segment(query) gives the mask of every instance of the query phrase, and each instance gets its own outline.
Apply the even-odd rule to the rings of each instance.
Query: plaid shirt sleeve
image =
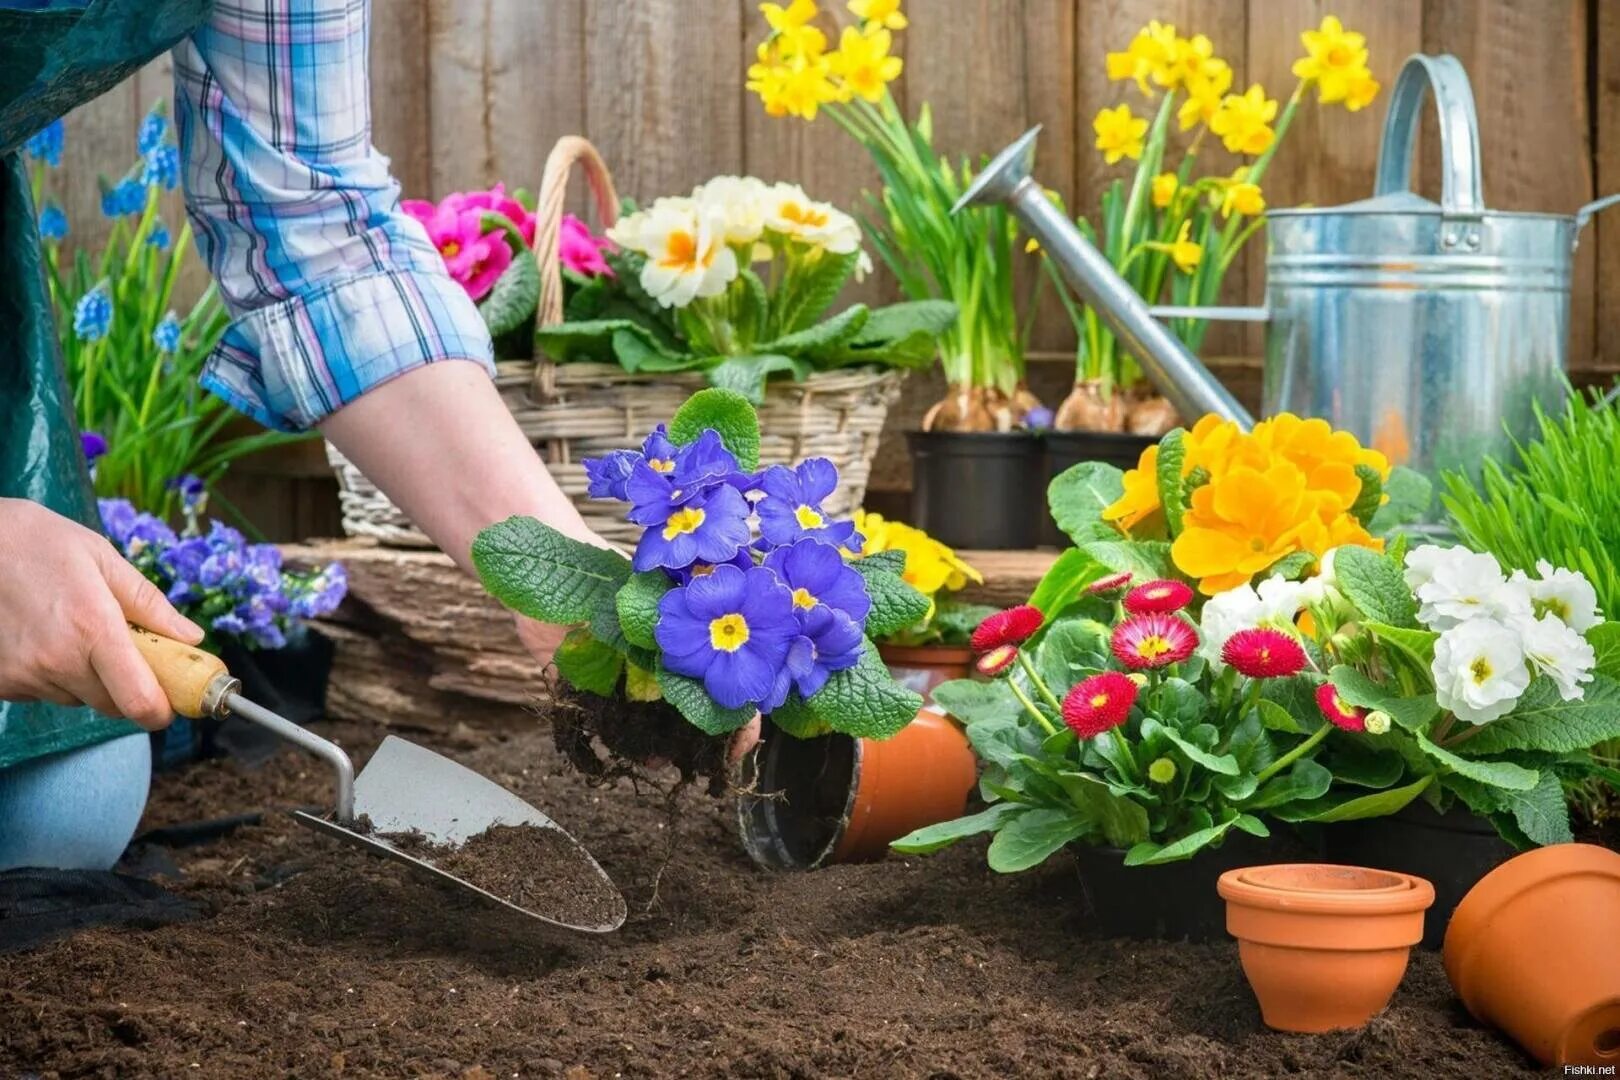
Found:
[[[479,312],[453,279],[420,224],[399,210],[399,188],[384,157],[371,144],[367,58],[370,0],[218,0],[207,24],[174,51],[175,97],[189,216],[233,321],[205,368],[203,386],[270,428],[307,429],[368,390],[411,369],[442,360],[472,360],[493,373],[491,341]]]

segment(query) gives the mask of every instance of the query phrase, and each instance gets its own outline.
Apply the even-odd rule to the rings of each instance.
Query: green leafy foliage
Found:
[[[1544,676],[1534,679],[1513,710],[1508,715],[1486,725],[1465,744],[1469,753],[1477,755],[1517,751],[1540,751],[1565,752],[1584,750],[1598,743],[1620,737],[1620,683],[1596,674],[1579,701],[1563,701],[1555,684]]]
[[[472,558],[484,588],[506,606],[530,618],[562,625],[588,622],[599,608],[611,607],[616,593],[630,575],[630,562],[621,555],[570,538],[530,517],[516,516],[481,530],[472,544]]]
[[[1330,673],[1330,679],[1339,695],[1345,702],[1362,708],[1380,710],[1389,714],[1395,724],[1409,731],[1423,732],[1439,716],[1439,708],[1434,695],[1430,693],[1408,698],[1399,696],[1395,691],[1373,680],[1360,671],[1347,665],[1338,665]]]
[[[743,726],[755,715],[752,708],[727,709],[718,705],[708,694],[700,681],[672,672],[659,665],[655,673],[658,685],[664,698],[679,711],[686,720],[709,735],[726,735]]]
[[[1119,537],[1119,531],[1102,518],[1102,511],[1123,495],[1123,475],[1118,468],[1101,462],[1082,462],[1061,473],[1051,481],[1048,490],[1049,509],[1056,525],[1078,545],[1097,540],[1113,540]]]
[[[1042,612],[1048,622],[1084,596],[1088,587],[1105,575],[1106,569],[1082,548],[1067,548],[1061,553],[1040,580],[1028,601]]]
[[[1369,525],[1382,504],[1384,495],[1382,478],[1379,472],[1370,465],[1359,463],[1354,466],[1355,474],[1362,484],[1357,498],[1350,508],[1350,513],[1365,527]]]
[[[569,632],[555,652],[554,662],[560,675],[578,689],[602,696],[611,696],[617,687],[624,665],[624,656],[610,645],[598,640],[587,630],[577,628]]]
[[[920,828],[892,842],[890,846],[893,850],[906,854],[928,854],[942,849],[960,840],[998,829],[1010,815],[1022,813],[1024,808],[1017,803],[997,803],[979,812],[949,821]]]
[[[1000,873],[1014,873],[1037,866],[1068,843],[1084,835],[1090,827],[1088,820],[1076,811],[1059,808],[1039,808],[1012,815],[1001,821],[986,856],[991,869]]]
[[[1334,562],[1335,573],[1345,594],[1368,620],[1399,628],[1416,628],[1417,605],[1399,567],[1391,560],[1366,548],[1347,546],[1338,549]]]
[[[659,570],[631,574],[615,595],[614,601],[622,633],[629,643],[645,649],[657,648],[654,633],[658,615],[658,602],[674,586],[668,576]]]
[[[876,646],[869,639],[865,644],[859,661],[854,667],[833,673],[822,688],[806,702],[811,714],[832,730],[862,738],[885,739],[897,733],[911,721],[922,706],[922,698],[893,681],[878,655]]]
[[[1185,439],[1186,431],[1177,427],[1160,440],[1157,462],[1157,482],[1161,504],[1171,536],[1180,535],[1187,496],[1183,471],[1186,455]]]
[[[855,560],[850,564],[863,578],[872,607],[867,617],[866,630],[869,637],[879,639],[910,626],[926,616],[929,606],[929,598],[907,583],[891,567],[867,558]]]
[[[757,415],[747,399],[734,391],[710,387],[693,394],[677,411],[668,426],[669,437],[678,447],[693,442],[707,429],[713,429],[719,434],[726,449],[734,455],[743,470],[751,472],[759,467],[760,430]]]
[[[1428,518],[1434,502],[1433,485],[1426,476],[1403,466],[1395,466],[1383,486],[1383,492],[1389,499],[1374,512],[1367,527],[1375,536],[1387,536],[1404,526],[1416,523]]]
[[[808,363],[795,357],[773,352],[728,357],[708,369],[709,381],[716,387],[735,391],[755,406],[764,402],[767,379],[774,373],[789,373],[795,382],[801,382],[809,376],[811,369]]]
[[[856,304],[829,319],[803,328],[758,346],[761,352],[783,354],[793,356],[807,356],[836,349],[855,339],[871,316],[865,305]]]
[[[902,302],[873,310],[866,322],[854,337],[838,346],[817,351],[818,364],[831,367],[879,363],[902,368],[928,368],[935,362],[940,338],[948,332],[957,319],[957,305],[940,299]]]
[[[1405,786],[1358,796],[1330,795],[1322,799],[1273,809],[1271,813],[1284,821],[1330,823],[1387,816],[1401,810],[1425,791],[1434,780],[1434,775],[1425,775]]]

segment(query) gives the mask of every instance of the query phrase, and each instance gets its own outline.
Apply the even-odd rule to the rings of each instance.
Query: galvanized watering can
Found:
[[[1477,117],[1468,77],[1455,57],[1413,55],[1395,82],[1383,135],[1373,198],[1339,207],[1268,211],[1267,305],[1263,308],[1149,308],[1029,177],[1037,128],[1023,136],[984,170],[959,205],[1004,202],[1040,240],[1068,281],[1138,360],[1155,385],[1188,420],[1211,411],[1248,426],[1250,416],[1154,315],[1267,320],[1262,410],[1323,417],[1402,463],[1432,475],[1441,468],[1476,471],[1483,456],[1511,454],[1511,439],[1533,433],[1533,403],[1556,406],[1561,399],[1567,354],[1572,266],[1578,234],[1591,216],[1620,196],[1594,201],[1574,215],[1488,211],[1483,202]],[[1410,191],[1411,165],[1420,110],[1430,89],[1436,98],[1443,165],[1442,202],[1437,205]]]

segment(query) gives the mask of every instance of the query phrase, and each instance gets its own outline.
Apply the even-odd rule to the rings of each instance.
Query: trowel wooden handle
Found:
[[[176,714],[194,719],[217,715],[221,712],[226,697],[239,689],[239,681],[230,675],[224,662],[219,657],[130,623],[129,627],[135,646],[150,666]]]

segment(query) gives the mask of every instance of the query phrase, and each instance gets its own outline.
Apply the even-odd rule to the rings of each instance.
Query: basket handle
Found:
[[[619,202],[610,173],[594,146],[583,137],[569,135],[558,140],[546,160],[537,202],[535,253],[539,265],[541,289],[537,318],[540,325],[553,325],[563,321],[563,286],[559,256],[561,231],[568,178],[575,164],[582,165],[595,203],[600,224],[604,229],[616,224]]]

